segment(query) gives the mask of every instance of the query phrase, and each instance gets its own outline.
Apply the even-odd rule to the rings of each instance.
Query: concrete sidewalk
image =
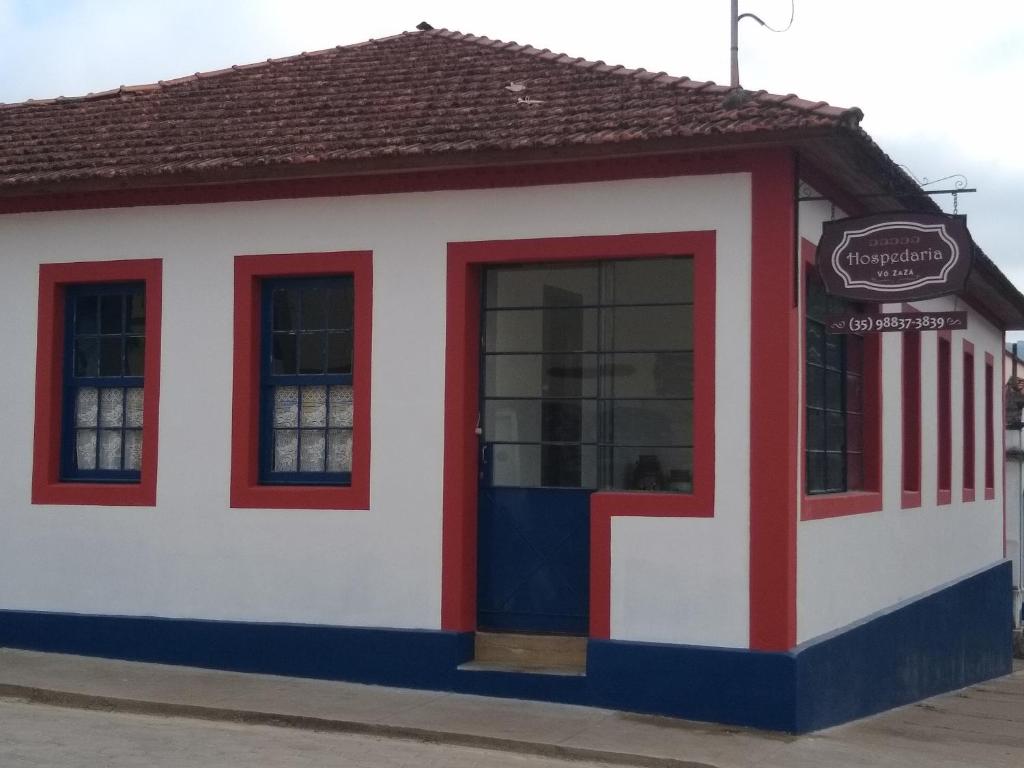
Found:
[[[711,765],[719,768],[829,766],[968,766],[1018,768],[1024,764],[1024,663],[1010,676],[850,724],[799,737],[573,706],[179,667],[0,649],[0,697],[85,709],[115,710],[160,716],[178,716],[400,738],[616,764],[679,768]]]

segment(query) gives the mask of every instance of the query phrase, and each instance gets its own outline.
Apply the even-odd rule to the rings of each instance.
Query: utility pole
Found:
[[[730,82],[733,89],[739,88],[740,84],[739,77],[738,52],[738,33],[739,15],[738,8],[739,0],[731,0],[731,14],[730,18],[731,38],[731,77]]]

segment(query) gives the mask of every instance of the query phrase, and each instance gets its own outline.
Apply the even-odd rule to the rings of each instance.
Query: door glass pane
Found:
[[[627,259],[615,262],[613,266],[614,294],[614,303],[619,304],[676,303],[689,303],[693,301],[693,281],[692,258],[665,258],[663,259]]]
[[[597,393],[597,356],[592,354],[566,355],[531,355],[518,355],[487,356],[485,363],[485,396],[490,397],[594,397]]]
[[[669,397],[693,397],[693,353],[658,352],[654,353],[620,353],[608,356],[605,371],[604,391],[607,397],[626,398]]]
[[[486,312],[485,352],[562,352],[597,351],[597,309],[557,308],[546,308],[534,310],[499,310]]]
[[[687,448],[645,447],[616,447],[611,450],[611,473],[606,487],[614,489],[649,491],[667,491],[692,492],[693,451]]]
[[[596,488],[596,447],[592,445],[572,446],[556,446],[536,444],[496,444],[489,448],[488,467],[491,474],[491,484],[495,486],[528,487],[567,487]]]
[[[614,444],[619,445],[639,445],[692,446],[693,438],[692,401],[676,400],[631,401],[627,400],[615,400],[612,406]]]
[[[484,439],[491,442],[520,442],[571,441],[589,443],[596,443],[596,418],[597,404],[595,400],[487,400],[485,404],[484,421]]]
[[[613,350],[618,351],[651,351],[692,350],[693,344],[692,311],[690,306],[641,306],[639,307],[621,307],[603,310],[613,330]]]
[[[575,266],[544,265],[496,268],[487,271],[485,288],[486,304],[489,308],[504,307],[525,307],[595,305],[598,298],[598,270],[596,265]]]

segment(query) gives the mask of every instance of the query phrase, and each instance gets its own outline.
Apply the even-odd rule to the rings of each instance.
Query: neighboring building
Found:
[[[963,295],[917,303],[918,309],[967,309],[966,331],[843,338],[822,333],[827,302],[806,262],[827,218],[876,210],[938,208],[859,128],[860,111],[607,65],[452,32],[431,30],[87,97],[0,106],[0,316],[4,330],[0,521],[0,645],[571,702],[796,731],[812,730],[1009,671],[1010,565],[1004,561],[1003,461],[997,460],[1004,330],[1024,327],[1024,298],[980,251]],[[576,638],[586,657],[557,670],[512,669],[489,654],[503,632]]]
[[[1022,438],[1022,408],[1024,404],[1024,344],[1007,342],[1004,358],[1005,404],[1005,491],[1006,525],[1005,529],[1006,555],[1012,562],[1014,599],[1013,612],[1015,627],[1020,630],[1024,621],[1024,591],[1022,587],[1022,565],[1024,561],[1024,442]]]

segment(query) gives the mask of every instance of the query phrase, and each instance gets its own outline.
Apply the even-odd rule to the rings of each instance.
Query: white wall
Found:
[[[968,329],[952,333],[952,504],[937,506],[937,494],[937,333],[921,333],[922,501],[920,508],[901,509],[902,455],[902,341],[900,333],[882,333],[883,393],[883,507],[882,511],[829,519],[802,521],[798,524],[798,641],[804,641],[867,616],[1000,560],[1003,555],[1003,490],[1001,364],[1003,334],[976,312],[969,310]],[[974,343],[976,502],[963,504],[963,422],[962,401],[963,338]],[[984,392],[986,351],[992,355],[996,366],[993,384],[995,455],[995,500],[984,500],[984,465],[985,449]],[[801,235],[817,243],[821,221],[831,216],[827,203],[801,204]],[[921,311],[968,309],[963,302],[950,297],[913,303]],[[883,305],[887,311],[899,311],[901,305]]]
[[[527,188],[0,216],[0,320],[4,329],[0,463],[0,609],[426,628],[439,627],[444,353],[444,258],[448,241],[718,229],[717,401],[743,414],[749,410],[744,376],[749,358],[749,180],[746,174]],[[369,249],[374,252],[371,510],[333,511],[229,509],[228,499],[232,350],[232,275],[234,254]],[[164,259],[160,443],[157,505],[151,509],[32,505],[30,495],[38,263],[154,257]],[[719,482],[714,520],[617,520],[613,526],[612,636],[741,646],[746,644],[748,499],[746,472],[729,473],[726,464],[747,467],[746,421],[731,425],[720,407],[717,463],[728,483]]]

